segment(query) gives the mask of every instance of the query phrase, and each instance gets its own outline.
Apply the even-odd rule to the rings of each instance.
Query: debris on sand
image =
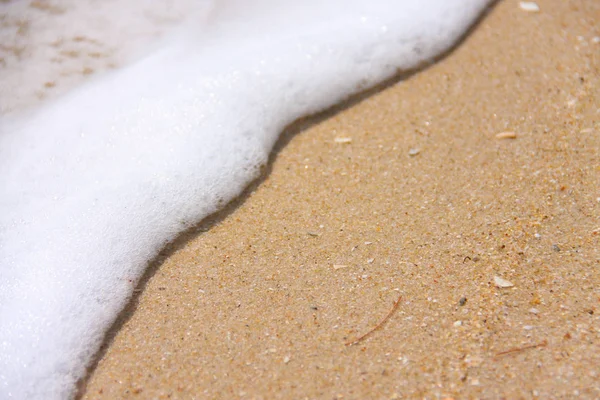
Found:
[[[515,285],[511,282],[507,280],[497,276],[494,276],[494,284],[499,288],[509,288],[514,286]]]

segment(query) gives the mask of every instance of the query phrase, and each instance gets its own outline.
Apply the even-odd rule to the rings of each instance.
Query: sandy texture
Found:
[[[123,315],[89,381],[84,398],[246,398],[250,399],[473,398],[599,398],[600,394],[600,2],[588,1],[540,1],[540,13],[522,11],[516,0],[500,2],[458,49],[438,64],[300,129],[292,129],[282,140],[264,179],[237,203],[199,228],[201,233],[190,232],[154,263],[131,305]],[[345,346],[383,320],[400,295],[402,302],[385,325],[357,345]],[[514,132],[517,138],[496,138],[497,133]]]

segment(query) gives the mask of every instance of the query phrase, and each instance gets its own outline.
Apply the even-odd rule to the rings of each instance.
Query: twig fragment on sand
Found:
[[[397,309],[399,305],[403,295],[400,295],[387,315],[373,328],[364,334],[353,341],[345,343],[346,346],[352,346],[358,344],[364,340],[376,331],[380,329],[391,317]]]
[[[514,348],[500,352],[495,355],[497,357],[522,351],[534,348],[543,347],[547,346],[548,343],[547,340],[543,340],[542,342],[535,344]]]

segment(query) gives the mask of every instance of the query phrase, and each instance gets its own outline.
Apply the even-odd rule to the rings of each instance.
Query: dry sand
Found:
[[[539,1],[540,13],[522,11],[517,0],[499,2],[462,45],[438,64],[286,133],[263,179],[225,211],[182,238],[153,263],[134,300],[111,333],[104,352],[88,382],[84,398],[392,399],[397,398],[600,398],[600,1]],[[386,316],[400,295],[400,305],[382,327],[356,345],[345,346],[375,326]],[[511,282],[513,287],[499,288],[495,276]],[[497,133],[514,132],[517,138],[496,138]]]

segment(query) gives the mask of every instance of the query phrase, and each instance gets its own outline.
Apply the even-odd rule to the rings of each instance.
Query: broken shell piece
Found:
[[[417,148],[411,148],[408,153],[409,155],[409,156],[413,157],[417,155],[421,152],[421,149]]]
[[[540,8],[536,2],[526,1],[522,1],[519,3],[519,7],[523,10],[527,12],[539,12]]]
[[[336,137],[334,140],[335,143],[346,144],[348,144],[352,142],[352,138],[348,137]]]
[[[337,264],[333,265],[333,267],[335,270],[346,268],[349,266],[346,265]]]
[[[517,134],[515,132],[509,131],[505,131],[507,132],[502,132],[495,135],[496,138],[499,139],[515,139],[517,138]]]
[[[513,283],[500,277],[496,276],[494,276],[494,284],[499,288],[507,288],[512,287],[515,285]]]

